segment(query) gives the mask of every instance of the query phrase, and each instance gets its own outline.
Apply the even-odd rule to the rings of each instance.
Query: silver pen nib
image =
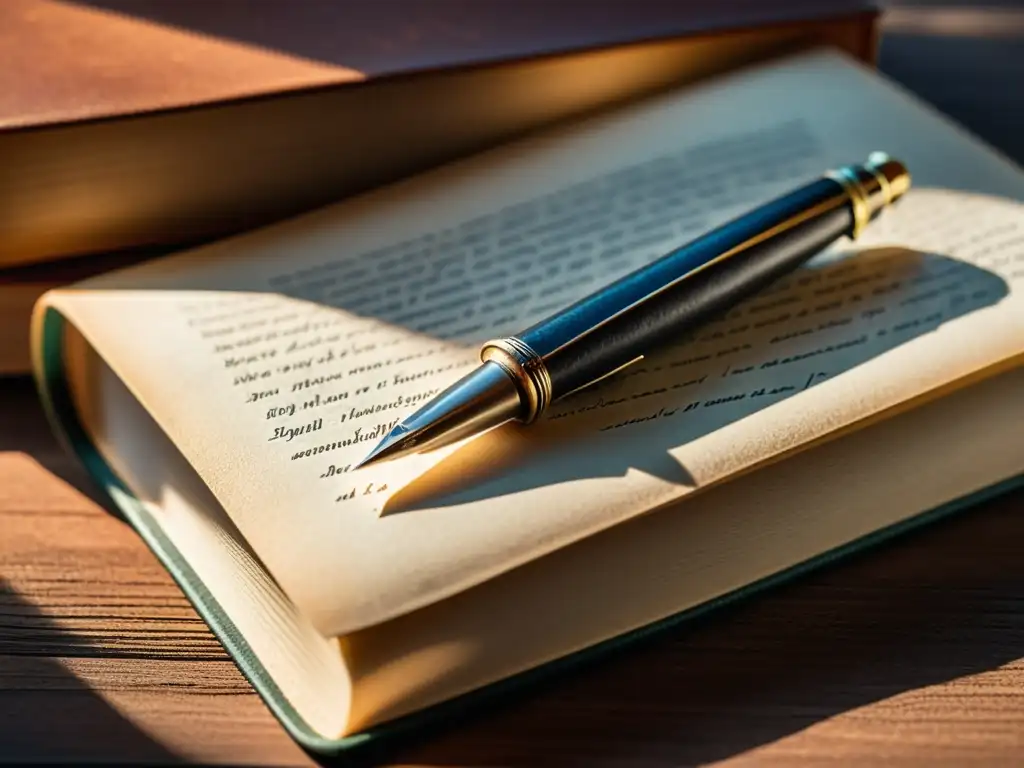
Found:
[[[486,362],[431,400],[427,404],[397,425],[355,468],[361,467],[406,455],[439,448],[519,417],[523,411],[518,390],[511,376],[495,362]]]
[[[355,465],[356,469],[378,462],[401,456],[415,451],[415,436],[404,423],[400,423],[385,436],[368,455]],[[410,436],[410,440],[403,440],[405,436]]]

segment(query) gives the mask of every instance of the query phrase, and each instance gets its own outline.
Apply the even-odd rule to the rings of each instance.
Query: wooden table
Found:
[[[494,711],[460,723],[397,756],[401,762],[437,765],[589,765],[664,766],[729,760],[735,763],[794,763],[841,759],[851,763],[1019,763],[1024,757],[1024,494],[1014,494],[866,554],[569,677]],[[197,762],[268,765],[311,764],[276,723],[173,583],[128,527],[106,513],[85,477],[51,439],[28,380],[0,380],[0,761]],[[979,132],[991,122],[990,138],[1018,157],[1024,156],[1024,101],[1001,98],[1024,70],[1021,41],[1003,37],[982,57],[968,47],[964,60],[993,68],[972,70],[960,64],[952,81],[944,71],[956,57],[956,41],[942,44],[930,70],[917,37],[895,35],[883,46],[882,65],[936,100]],[[994,95],[1002,99],[999,121],[990,115]],[[936,84],[954,84],[952,96]]]

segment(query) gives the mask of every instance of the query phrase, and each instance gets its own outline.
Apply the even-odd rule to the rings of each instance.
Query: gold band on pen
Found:
[[[874,216],[906,193],[910,185],[910,177],[903,165],[892,161],[885,153],[876,152],[871,155],[866,163],[859,165],[846,166],[829,172],[825,175],[841,186],[851,204],[854,222],[850,235],[852,239],[856,239]]]
[[[872,152],[863,167],[871,172],[879,182],[885,197],[885,204],[888,205],[896,201],[908,191],[911,185],[911,178],[905,166],[895,161],[883,152]]]
[[[863,166],[867,171],[871,173],[877,182],[883,198],[882,207],[890,205],[894,200],[892,187],[887,177],[878,169],[868,163]]]
[[[545,411],[552,399],[552,381],[543,358],[519,338],[513,336],[486,342],[481,349],[481,361],[486,362],[494,362],[504,369],[514,380],[526,410],[523,421],[529,423],[535,420]]]
[[[852,206],[853,220],[853,225],[850,238],[856,240],[871,219],[871,210],[868,193],[862,185],[855,170],[849,166],[845,166],[839,169],[827,172],[826,176],[841,185],[849,198]]]

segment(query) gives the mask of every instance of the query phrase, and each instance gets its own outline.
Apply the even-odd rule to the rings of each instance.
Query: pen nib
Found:
[[[520,416],[521,406],[518,391],[510,375],[493,362],[487,362],[454,384],[392,429],[370,453],[357,465],[356,469],[387,460],[448,445]]]
[[[409,429],[404,423],[400,423],[386,435],[368,455],[355,465],[356,469],[411,453],[415,452],[417,443],[415,431]]]

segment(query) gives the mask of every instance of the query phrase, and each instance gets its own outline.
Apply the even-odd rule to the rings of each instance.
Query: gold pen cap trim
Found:
[[[888,192],[887,204],[894,202],[904,195],[909,189],[911,185],[911,177],[908,170],[903,164],[880,151],[876,151],[871,153],[864,167],[869,170],[878,178],[881,184],[883,179]]]
[[[517,337],[513,336],[486,342],[483,346],[480,354],[482,362],[495,362],[513,378],[520,393],[525,412],[522,419],[527,424],[533,422],[546,410],[552,399],[552,381],[543,358],[528,345]]]
[[[850,202],[854,220],[850,235],[851,239],[857,239],[868,223],[884,209],[901,197],[910,188],[910,177],[905,167],[882,152],[873,152],[866,163],[855,165],[850,165],[828,172],[826,176],[841,186]]]
[[[882,171],[869,164],[865,164],[864,168],[873,175],[878,184],[883,198],[882,207],[890,205],[894,200],[893,191],[888,179]]]
[[[845,166],[836,170],[830,171],[825,175],[842,186],[852,205],[853,225],[850,235],[851,239],[856,240],[869,222],[871,217],[871,210],[868,193],[861,184],[856,172],[851,166]]]

